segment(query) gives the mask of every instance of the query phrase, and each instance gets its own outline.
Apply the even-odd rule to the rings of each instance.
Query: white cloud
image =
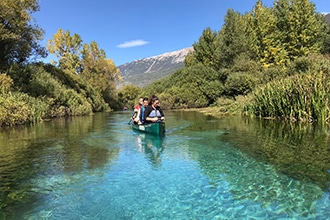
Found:
[[[149,42],[142,40],[133,40],[129,41],[125,41],[124,43],[117,45],[117,47],[122,48],[128,48],[132,47],[141,46],[149,43]]]

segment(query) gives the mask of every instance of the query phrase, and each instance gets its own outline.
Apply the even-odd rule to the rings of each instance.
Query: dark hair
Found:
[[[152,94],[149,98],[149,105],[150,105],[154,102],[157,97],[158,100],[158,97],[157,96],[153,94],[153,96]]]
[[[154,102],[159,101],[159,98],[158,97],[155,97],[151,99],[151,104],[156,103]]]

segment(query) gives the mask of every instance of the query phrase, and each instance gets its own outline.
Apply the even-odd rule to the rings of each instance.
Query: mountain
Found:
[[[163,78],[168,76],[180,68],[184,67],[184,62],[185,58],[189,52],[193,50],[191,46],[191,48],[187,48],[183,49],[177,51],[169,52],[159,55],[141,59],[137,60],[118,66],[124,81],[120,86],[127,84],[133,84],[138,86],[143,87],[150,84],[155,81]]]
[[[324,15],[325,17],[326,22],[330,25],[330,13]]]

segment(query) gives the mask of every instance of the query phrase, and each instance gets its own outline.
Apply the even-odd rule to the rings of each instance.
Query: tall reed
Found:
[[[328,122],[330,118],[330,104],[329,100],[330,96],[330,82],[329,84],[330,77],[328,73],[327,74],[322,71],[310,73],[303,73],[273,81],[255,90],[253,94],[253,101],[246,106],[246,110],[252,115],[263,117],[278,118],[295,121],[307,121]]]

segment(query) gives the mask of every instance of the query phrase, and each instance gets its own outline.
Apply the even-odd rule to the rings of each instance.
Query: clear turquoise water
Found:
[[[330,193],[309,181],[300,181],[278,172],[272,165],[250,157],[228,142],[221,141],[221,136],[226,135],[227,131],[209,128],[191,129],[195,121],[185,119],[176,113],[167,113],[166,136],[161,138],[133,131],[127,124],[129,116],[123,113],[112,113],[96,123],[91,122],[83,136],[77,130],[81,129],[78,122],[74,130],[66,130],[67,124],[53,127],[49,130],[57,131],[57,135],[34,139],[33,143],[27,146],[36,148],[35,154],[28,164],[36,169],[29,167],[30,172],[16,187],[29,186],[25,193],[34,195],[19,205],[7,206],[2,209],[7,212],[3,219],[330,219]]]

